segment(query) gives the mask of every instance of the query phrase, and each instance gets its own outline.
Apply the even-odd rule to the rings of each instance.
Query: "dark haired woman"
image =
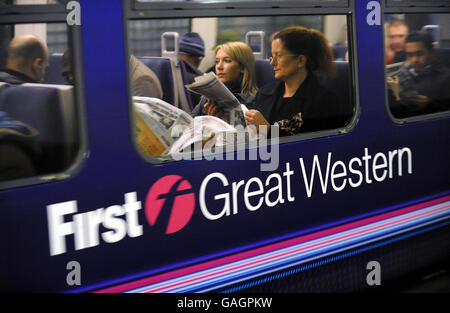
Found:
[[[316,75],[322,75],[328,77],[334,75],[335,71],[332,52],[324,35],[319,31],[299,26],[292,26],[275,33],[272,39],[272,55],[270,62],[274,69],[276,82],[261,87],[257,93],[254,106],[245,115],[247,123],[258,127],[264,125],[268,127],[274,125],[279,127],[280,135],[296,134],[302,132],[316,131],[326,129],[331,129],[343,126],[340,116],[340,107],[336,100],[335,94],[321,85],[318,80]]]

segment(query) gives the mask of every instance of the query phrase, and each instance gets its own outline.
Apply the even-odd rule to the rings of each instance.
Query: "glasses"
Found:
[[[293,54],[289,54],[287,55],[278,55],[270,57],[269,60],[271,62],[275,61],[276,62],[281,59],[282,59],[286,57],[297,57],[300,55]]]

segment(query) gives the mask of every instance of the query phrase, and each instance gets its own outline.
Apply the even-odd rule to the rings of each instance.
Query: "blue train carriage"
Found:
[[[314,1],[159,1],[81,0],[22,5],[16,1],[0,1],[2,43],[1,62],[6,62],[6,48],[13,35],[33,33],[44,38],[51,54],[45,84],[0,85],[0,111],[36,130],[34,137],[40,149],[31,161],[37,166],[33,174],[3,178],[0,184],[0,233],[2,252],[0,256],[0,291],[79,292],[325,292],[388,290],[396,282],[431,268],[441,268],[448,264],[450,253],[449,110],[445,109],[399,117],[391,109],[391,95],[386,81],[393,68],[386,65],[387,25],[393,19],[404,19],[411,31],[425,28],[433,34],[435,51],[443,63],[448,62],[450,5],[445,1],[356,1],[352,0]],[[193,105],[185,88],[185,70],[172,55],[161,53],[161,34],[169,31],[180,34],[195,30],[205,39],[206,53],[200,67],[207,71],[214,63],[213,48],[219,33],[230,29],[243,39],[250,30],[266,36],[260,38],[261,49],[255,51],[259,85],[274,79],[269,63],[271,34],[289,25],[300,25],[321,30],[333,46],[338,77],[322,82],[335,91],[346,120],[337,128],[282,137],[277,144],[175,161],[148,155],[137,143],[135,117],[132,101],[129,58],[131,53],[157,74],[167,102],[183,109]],[[75,80],[66,85],[60,74],[66,73],[62,57],[69,50]],[[2,160],[12,150],[2,149]],[[2,144],[10,137],[1,136]]]

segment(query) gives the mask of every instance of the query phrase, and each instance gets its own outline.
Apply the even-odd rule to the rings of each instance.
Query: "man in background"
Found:
[[[391,77],[387,77],[387,82],[391,91],[389,102],[393,115],[397,117],[406,117],[421,114],[433,113],[450,109],[450,70],[444,67],[434,56],[433,40],[430,34],[423,32],[415,32],[406,37],[405,52],[407,61],[400,70],[398,76]]]
[[[134,55],[130,54],[129,59],[130,72],[131,84],[131,89],[132,96],[136,96],[151,97],[162,99],[163,95],[162,87],[159,79],[153,71],[135,57]]]
[[[194,32],[189,32],[182,35],[179,39],[179,58],[184,64],[186,68],[187,78],[188,84],[193,83],[196,77],[203,74],[198,68],[202,59],[205,55],[205,46],[203,40],[198,33]],[[192,105],[194,106],[198,103],[200,99],[200,95],[192,93],[191,94]]]
[[[386,64],[391,64],[406,61],[405,48],[405,40],[409,33],[409,29],[405,22],[402,20],[397,19],[392,21],[388,26],[387,30],[386,49]]]
[[[41,42],[38,38],[32,35],[22,35],[14,38],[11,41],[8,48],[8,54],[6,66],[6,69],[0,71],[0,82],[5,82],[11,84],[34,83],[39,83],[43,81],[46,69],[47,69],[49,60],[48,49],[45,44]]]

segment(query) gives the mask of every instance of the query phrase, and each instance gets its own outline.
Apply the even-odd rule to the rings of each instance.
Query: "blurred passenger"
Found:
[[[234,94],[241,104],[250,105],[253,103],[257,90],[255,74],[255,60],[253,52],[249,46],[242,42],[229,42],[215,47],[215,56],[216,62],[215,71],[220,81],[226,85],[230,91]],[[194,116],[203,115],[220,115],[220,108],[209,102],[206,97],[202,97],[199,103],[194,109],[192,113]]]
[[[9,45],[6,69],[0,71],[0,82],[5,82],[11,84],[34,83],[41,83],[44,79],[45,72],[48,66],[49,58],[48,50],[45,44],[41,42],[38,38],[32,35],[21,35],[12,39]]]
[[[225,43],[230,42],[241,41],[241,35],[236,31],[232,29],[226,29],[221,31],[217,34],[216,41],[216,47]]]
[[[0,181],[29,177],[36,175],[36,168],[33,160],[38,159],[39,149],[37,143],[35,140],[37,133],[34,129],[20,122],[13,120],[9,115],[4,112],[0,111]]]
[[[163,95],[162,87],[158,78],[154,72],[134,56],[130,54],[129,60],[129,64],[131,83],[131,90],[132,96],[152,97],[162,99]],[[73,85],[74,83],[74,76],[72,62],[72,55],[70,50],[65,50],[62,60],[63,66],[63,70],[62,74],[66,80],[68,84]]]
[[[187,80],[189,84],[194,82],[195,78],[196,77],[203,74],[198,68],[202,59],[205,55],[205,46],[203,40],[198,33],[194,32],[190,32],[182,35],[179,39],[179,58],[184,64],[186,68]],[[197,104],[200,99],[200,95],[191,92],[191,99],[193,105]]]
[[[162,99],[163,97],[163,93],[160,81],[156,74],[149,68],[135,57],[135,56],[130,54],[129,63],[130,76],[131,80],[131,88],[132,96],[136,96],[151,97]]]
[[[431,113],[450,109],[450,70],[442,65],[434,56],[433,40],[430,34],[423,32],[414,32],[407,37],[405,47],[407,61],[400,70],[398,76],[393,77],[387,77],[387,82],[389,87],[392,92],[390,93],[389,102],[393,115],[397,117],[406,117],[414,115]]]
[[[241,35],[236,31],[232,29],[227,29],[220,31],[217,35],[216,39],[216,43],[213,49],[214,49],[218,46],[228,42],[236,42],[241,41]],[[211,66],[209,65],[212,63],[208,63],[208,66],[206,72],[211,72],[211,71],[215,72],[215,64]]]
[[[276,81],[260,88],[256,96],[254,107],[246,113],[247,123],[258,127],[262,125],[268,126],[272,125],[279,126],[280,136],[304,132],[336,128],[343,125],[340,114],[340,107],[336,100],[336,95],[321,85],[315,75],[321,75],[328,77],[334,75],[335,71],[333,60],[333,53],[326,39],[322,33],[314,29],[310,29],[300,26],[290,26],[274,34],[272,38],[272,55],[270,62],[274,69]]]
[[[403,20],[396,19],[390,22],[387,28],[386,49],[386,64],[391,64],[406,61],[405,48],[405,40],[409,32],[409,28]]]

